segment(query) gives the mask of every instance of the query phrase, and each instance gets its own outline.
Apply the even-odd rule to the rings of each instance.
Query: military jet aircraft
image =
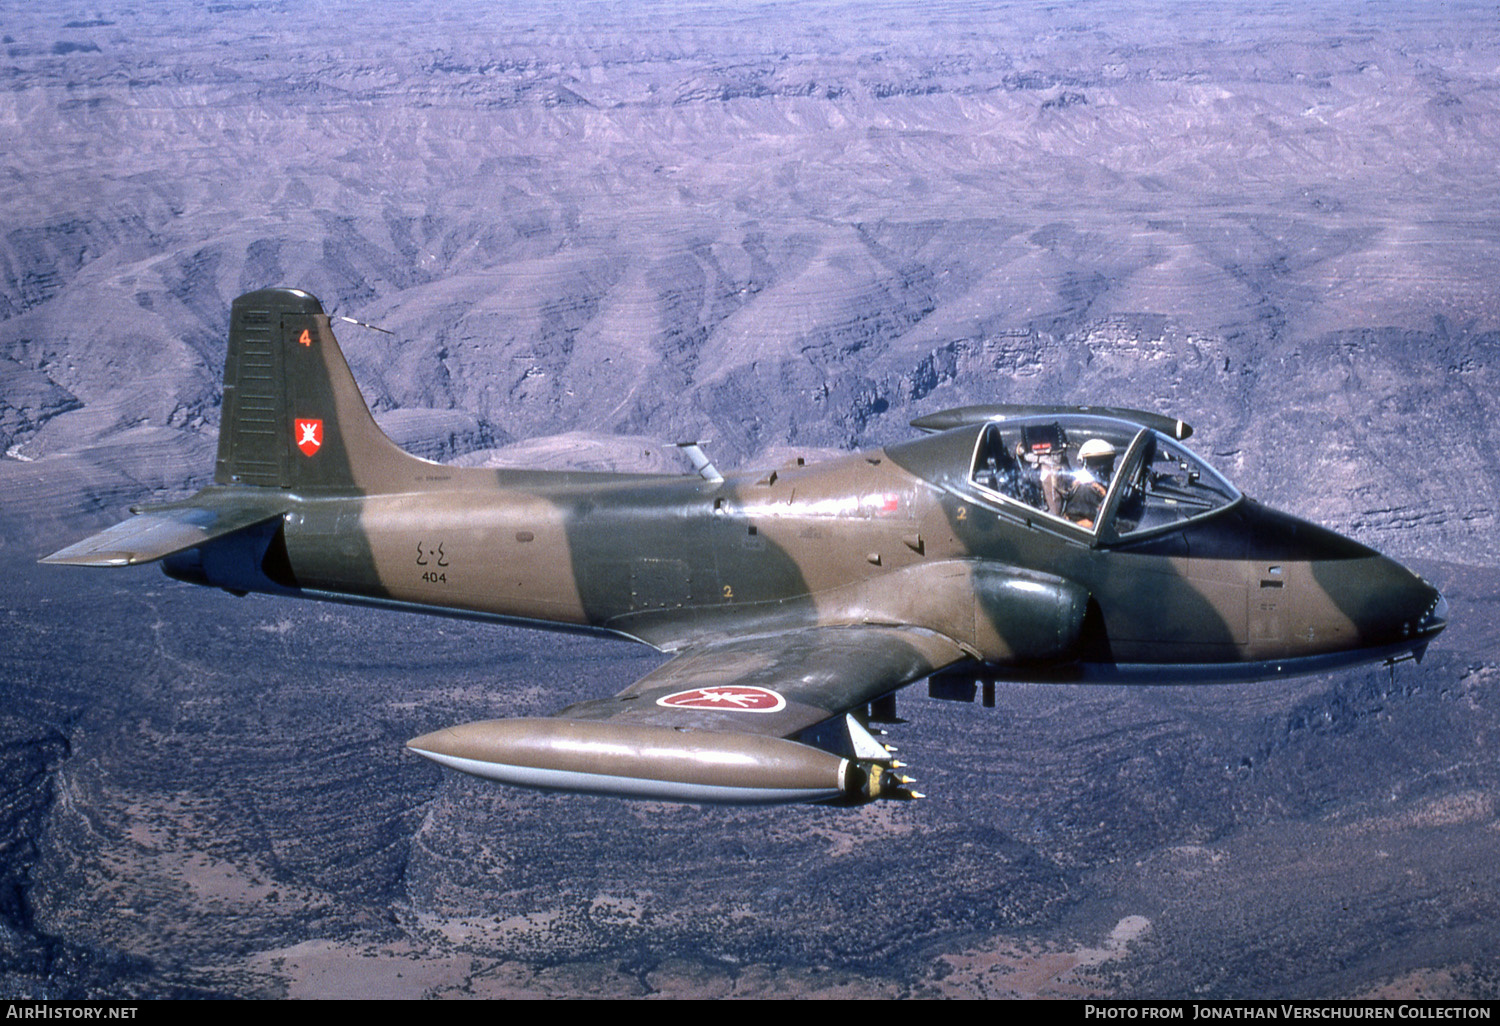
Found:
[[[918,796],[869,723],[892,717],[894,692],[923,677],[936,697],[991,701],[997,680],[1181,683],[1263,679],[1420,655],[1445,625],[1446,605],[1434,587],[1369,547],[1251,501],[1183,444],[1192,429],[1158,414],[1113,408],[980,405],[916,419],[917,438],[813,465],[799,459],[770,471],[721,475],[695,445],[684,446],[698,473],[655,475],[460,468],[425,461],[400,450],[374,424],[318,300],[303,291],[269,288],[233,302],[215,483],[185,501],[134,509],[133,518],[45,558],[44,563],[115,567],[160,560],[168,576],[225,590],[331,600],[633,639],[668,653],[670,659],[616,696],[573,704],[549,718],[498,719],[441,729],[408,742],[413,751],[454,769],[519,786],[695,802],[858,802]]]

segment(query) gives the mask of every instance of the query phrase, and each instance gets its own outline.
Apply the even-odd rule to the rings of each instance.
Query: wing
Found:
[[[848,712],[967,656],[953,640],[923,629],[864,625],[812,628],[776,634],[703,643],[686,649],[615,697],[570,705],[551,718],[483,721],[434,732],[407,743],[417,753],[465,772],[521,786],[681,801],[755,804],[819,801],[859,802],[879,797],[913,798],[904,779],[891,774],[891,759]],[[818,746],[790,738],[828,722]]]
[[[914,628],[862,625],[818,628],[700,644],[686,649],[612,698],[584,701],[553,714],[565,719],[606,720],[671,727],[788,737],[883,696],[965,657],[958,645],[940,633]]]

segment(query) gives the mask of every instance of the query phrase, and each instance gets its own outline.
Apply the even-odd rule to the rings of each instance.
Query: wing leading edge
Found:
[[[417,753],[464,772],[520,786],[680,801],[755,804],[828,801],[859,802],[881,797],[910,798],[909,781],[892,773],[892,760],[849,712],[966,657],[956,643],[940,634],[922,629],[863,625],[813,628],[765,636],[709,642],[688,648],[616,696],[571,705],[550,718],[483,721],[437,731],[407,743]],[[835,729],[819,731],[822,747],[792,738],[827,723]]]

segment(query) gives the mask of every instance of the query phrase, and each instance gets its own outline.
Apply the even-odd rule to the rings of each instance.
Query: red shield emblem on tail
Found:
[[[297,447],[306,456],[311,457],[319,451],[323,442],[323,422],[318,419],[296,419],[295,424],[295,439]]]

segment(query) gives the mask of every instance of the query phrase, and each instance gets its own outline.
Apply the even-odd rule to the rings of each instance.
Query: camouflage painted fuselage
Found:
[[[1436,592],[1401,566],[1345,538],[1243,499],[1195,523],[1111,548],[1087,543],[1040,516],[1027,518],[968,487],[966,471],[977,428],[960,428],[870,453],[710,482],[694,477],[500,471],[422,465],[406,492],[322,497],[283,492],[279,516],[231,571],[205,572],[197,554],[170,558],[167,571],[198,583],[402,605],[544,626],[612,632],[672,651],[701,638],[840,624],[915,624],[945,635],[1001,676],[1050,679],[1138,677],[1163,683],[1254,678],[1357,659],[1422,640]],[[237,507],[258,497],[230,486],[215,499]]]

